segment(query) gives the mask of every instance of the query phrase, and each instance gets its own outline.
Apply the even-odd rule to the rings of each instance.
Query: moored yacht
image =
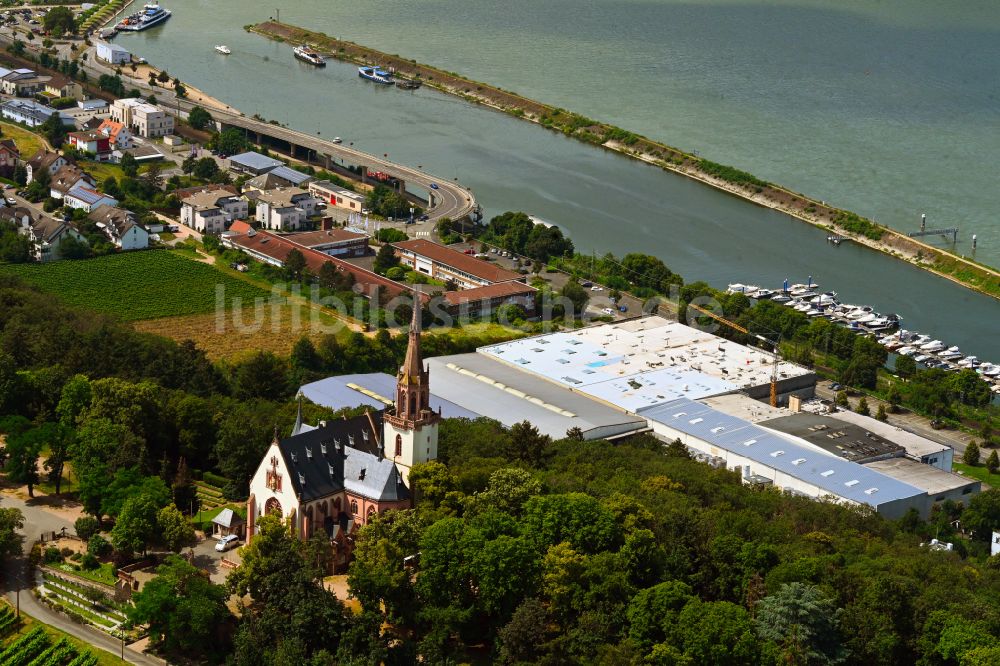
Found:
[[[136,32],[145,30],[161,23],[169,19],[172,12],[161,7],[158,2],[145,3],[142,11],[133,14],[125,18],[117,25],[117,29],[123,31],[131,31]]]
[[[216,45],[215,48],[216,51],[221,54],[228,55],[232,53],[229,47],[224,45]]]
[[[358,68],[359,77],[379,84],[390,85],[394,84],[393,76],[391,73],[377,66],[363,66]]]
[[[946,349],[945,345],[939,340],[933,340],[933,341],[920,346],[920,350],[928,352],[936,352]]]
[[[322,55],[307,45],[301,45],[294,47],[293,52],[294,56],[298,59],[318,67],[325,67],[326,62]]]

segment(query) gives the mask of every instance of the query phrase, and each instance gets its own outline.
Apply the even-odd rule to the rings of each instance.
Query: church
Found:
[[[422,361],[420,346],[420,309],[415,307],[404,362],[397,375],[394,407],[349,418],[327,421],[311,426],[302,422],[301,406],[290,436],[281,440],[277,433],[251,481],[247,510],[247,543],[251,542],[257,530],[257,522],[263,514],[280,515],[302,540],[325,532],[335,549],[337,565],[349,561],[354,531],[368,522],[376,514],[391,509],[411,508],[412,497],[408,484],[408,475],[412,465],[436,459],[440,413],[430,408],[429,374]]]

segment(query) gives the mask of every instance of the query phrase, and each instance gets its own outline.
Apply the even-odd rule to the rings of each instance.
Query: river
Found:
[[[751,60],[740,63],[743,81],[711,84],[691,74],[690,85],[678,84],[677,69],[709,75],[711,59],[728,72],[733,64],[736,37],[749,43],[754,36],[735,29],[727,8],[739,16],[760,13],[789,20],[781,30],[793,32],[828,18],[817,6],[777,3],[696,6],[656,0],[626,4],[598,0],[586,4],[459,3],[449,0],[420,3],[360,3],[169,0],[175,16],[160,28],[118,38],[119,43],[175,75],[244,111],[344,141],[470,186],[489,215],[509,209],[526,211],[563,226],[582,252],[645,252],[657,255],[688,280],[703,279],[717,286],[738,281],[778,286],[785,277],[800,283],[810,275],[843,298],[902,315],[906,327],[927,333],[984,358],[1000,361],[1000,304],[915,268],[854,245],[829,246],[822,231],[684,179],[431,90],[410,92],[379,88],[358,79],[354,67],[333,61],[322,71],[292,59],[289,46],[244,32],[243,25],[271,17],[277,4],[282,19],[435,64],[674,143],[864,213],[891,201],[916,200],[921,187],[953,181],[958,190],[944,187],[951,215],[986,217],[1000,142],[986,107],[979,111],[978,141],[971,130],[959,137],[943,113],[924,132],[950,136],[951,148],[935,148],[934,179],[902,177],[895,168],[911,161],[892,158],[894,132],[905,130],[887,117],[887,108],[854,115],[844,100],[831,112],[807,90],[797,61],[759,71]],[[854,2],[829,27],[850,45],[861,39],[848,27],[873,19],[858,8],[869,3]],[[607,12],[661,12],[666,6],[678,13],[659,19],[663,34]],[[973,187],[939,162],[953,154],[989,186]],[[811,85],[834,89],[843,76],[816,64]],[[797,99],[780,119],[754,109],[762,105],[778,113],[776,95],[787,88],[785,97]],[[678,26],[704,13],[710,14],[699,41]],[[711,28],[720,46],[713,56],[704,41]],[[862,146],[854,123],[871,123]],[[213,52],[221,42],[233,49],[229,57]],[[670,51],[669,59],[650,56],[655,47]],[[607,19],[608,30],[600,34],[595,16]],[[839,108],[846,118],[841,124],[828,117]],[[923,206],[932,223],[944,214]],[[989,233],[981,232],[980,250],[989,248]],[[998,47],[984,44],[985,58]]]

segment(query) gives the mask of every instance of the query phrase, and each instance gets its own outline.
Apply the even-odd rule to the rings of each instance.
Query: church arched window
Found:
[[[397,434],[395,438],[395,453],[394,455],[398,457],[402,455],[402,439],[401,434]]]
[[[358,505],[356,501],[357,500],[352,500],[351,503],[351,511],[353,515],[357,515],[358,513]]]
[[[275,515],[282,516],[282,508],[279,501],[276,498],[272,497],[267,500],[265,504],[265,514],[270,515],[274,514]]]

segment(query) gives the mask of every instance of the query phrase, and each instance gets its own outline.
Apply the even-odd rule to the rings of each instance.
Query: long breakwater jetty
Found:
[[[605,123],[428,65],[303,28],[275,21],[246,26],[248,31],[291,44],[306,44],[333,58],[362,65],[378,65],[406,78],[477,104],[483,105],[542,126],[570,137],[644,162],[692,179],[755,204],[782,212],[820,228],[837,237],[852,240],[875,250],[907,262],[976,291],[1000,299],[1000,272],[988,266],[935,247],[852,212],[838,208],[758,178],[736,168],[716,163],[691,153]]]

